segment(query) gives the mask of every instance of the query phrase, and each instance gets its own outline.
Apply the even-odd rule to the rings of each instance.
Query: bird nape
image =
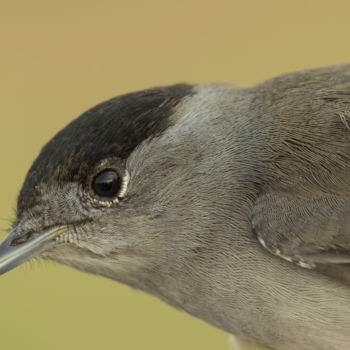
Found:
[[[45,145],[29,170],[18,198],[16,216],[8,236],[0,246],[0,274],[35,256],[59,262],[89,273],[105,276],[150,293],[230,333],[250,340],[243,343],[247,350],[253,342],[279,350],[343,350],[349,348],[350,340],[350,221],[350,65],[340,65],[283,75],[250,87],[241,88],[230,84],[182,84],[145,90],[110,99],[87,111],[64,128]]]

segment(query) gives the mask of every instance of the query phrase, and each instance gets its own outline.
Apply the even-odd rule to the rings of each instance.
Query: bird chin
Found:
[[[41,259],[54,261],[61,264],[66,265],[85,272],[97,274],[97,269],[99,265],[103,262],[103,257],[89,250],[70,243],[58,243],[47,250],[40,253],[37,257]]]
[[[45,251],[39,253],[38,258],[54,260],[63,263],[73,260],[74,261],[82,260],[88,257],[98,259],[101,257],[100,255],[95,253],[90,250],[73,243],[57,243]]]

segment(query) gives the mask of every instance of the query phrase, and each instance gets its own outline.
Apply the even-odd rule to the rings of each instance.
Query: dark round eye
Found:
[[[102,171],[95,176],[92,181],[92,189],[96,195],[97,195],[103,200],[111,200],[115,199],[120,191],[122,183],[122,180],[119,174],[115,170],[111,169],[107,169]]]

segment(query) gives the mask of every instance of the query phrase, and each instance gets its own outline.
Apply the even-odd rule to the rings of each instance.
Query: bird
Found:
[[[0,247],[0,274],[4,273],[33,257],[52,260],[91,274],[104,276],[156,296],[165,302],[233,335],[240,349],[311,350],[350,350],[350,63],[283,74],[250,86],[239,86],[233,83],[174,84],[128,93],[105,101],[88,110],[61,130],[44,146],[28,171],[18,196],[15,219]]]

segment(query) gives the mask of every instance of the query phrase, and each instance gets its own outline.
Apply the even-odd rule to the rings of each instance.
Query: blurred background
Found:
[[[166,1],[162,0],[134,1],[109,0],[13,1],[2,0],[0,6],[0,97],[0,155],[1,163],[0,200],[0,227],[3,233],[9,226],[14,212],[16,197],[28,168],[43,144],[71,120],[96,103],[119,94],[152,86],[184,82],[232,81],[242,85],[248,85],[281,73],[350,61],[349,17],[350,1],[310,1],[304,0],[282,1],[188,0]],[[20,349],[121,349],[125,350],[228,349],[228,335],[183,312],[178,311],[150,296],[109,280],[89,275],[52,263],[26,263],[0,278],[0,348],[5,350]]]

